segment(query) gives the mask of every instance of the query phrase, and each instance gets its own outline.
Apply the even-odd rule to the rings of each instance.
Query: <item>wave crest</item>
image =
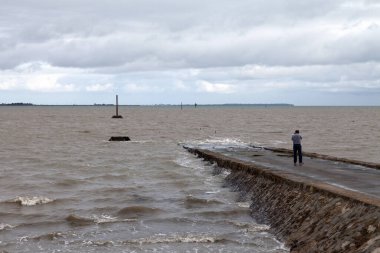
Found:
[[[70,223],[71,225],[78,226],[84,226],[94,224],[94,220],[90,218],[83,217],[71,214],[72,215],[70,215],[66,217],[66,221]]]
[[[5,230],[11,229],[15,227],[15,226],[10,225],[8,224],[0,223],[0,231]]]
[[[57,239],[60,238],[64,237],[64,234],[61,232],[54,232],[50,233],[34,237],[33,239],[36,240],[47,240],[52,241]]]
[[[153,208],[141,206],[131,206],[121,209],[122,210],[118,211],[118,215],[128,218],[136,218],[144,216],[149,216],[161,212],[161,210],[157,208]]]
[[[74,226],[84,226],[96,224],[110,223],[119,222],[132,222],[137,220],[135,219],[118,219],[118,217],[112,217],[114,216],[104,214],[100,215],[93,215],[90,217],[84,217],[72,214],[68,215],[65,220],[69,223]]]
[[[92,216],[92,218],[94,222],[99,224],[102,223],[110,223],[117,222],[119,218],[108,215],[103,214],[99,216],[96,215]]]
[[[206,207],[211,205],[215,205],[222,204],[222,202],[216,200],[212,200],[196,198],[190,195],[188,196],[187,196],[184,202],[186,208],[195,208]]]
[[[31,206],[45,204],[53,202],[55,200],[52,200],[46,197],[41,196],[37,196],[29,197],[27,196],[23,197],[19,196],[14,199],[7,201],[9,203],[16,203],[22,206]]]
[[[131,244],[147,244],[168,243],[215,243],[225,241],[225,239],[216,237],[216,236],[205,235],[199,234],[201,235],[195,235],[191,234],[185,235],[169,235],[161,234],[159,235],[154,236],[147,238],[143,238],[127,241],[124,243]]]
[[[249,147],[250,144],[244,142],[237,138],[234,138],[213,137],[203,140],[196,140],[186,141],[183,143],[179,143],[181,144],[185,144],[185,146],[196,147],[245,147]]]

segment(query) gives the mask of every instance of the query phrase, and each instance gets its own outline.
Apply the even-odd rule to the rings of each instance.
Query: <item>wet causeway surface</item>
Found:
[[[198,147],[198,148],[220,153],[226,156],[235,158],[241,160],[251,162],[257,165],[268,168],[272,171],[280,171],[298,175],[345,189],[362,193],[380,199],[380,170],[352,164],[326,160],[304,156],[303,158],[304,166],[294,166],[293,162],[293,158],[291,154],[281,153],[275,152],[261,148],[254,147],[224,146],[213,146],[207,145]]]

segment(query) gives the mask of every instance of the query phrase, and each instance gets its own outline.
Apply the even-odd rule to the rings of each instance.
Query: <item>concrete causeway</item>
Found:
[[[251,202],[250,208],[252,217],[259,222],[268,223],[271,227],[271,231],[284,241],[292,253],[315,252],[327,252],[380,253],[380,165],[312,153],[304,153],[304,166],[293,166],[292,150],[246,146],[230,146],[209,144],[196,146],[183,146],[190,152],[205,160],[218,164],[213,173],[220,173],[218,168],[223,168],[231,171],[225,179],[227,185],[240,192],[240,199]]]
[[[376,202],[380,207],[380,170],[375,168],[376,164],[370,163],[371,168],[363,165],[352,164],[348,159],[333,158],[329,156],[325,156],[312,153],[305,153],[303,157],[304,166],[294,166],[292,152],[291,150],[259,147],[237,147],[239,146],[229,147],[204,145],[196,148],[197,149],[211,151],[224,156],[250,163],[272,173],[282,175],[289,179],[299,181],[312,182],[321,186],[333,186],[329,188],[337,188],[336,191],[343,190],[339,192],[351,192],[351,194],[363,199],[371,199],[371,203]],[[328,159],[323,159],[324,156]]]

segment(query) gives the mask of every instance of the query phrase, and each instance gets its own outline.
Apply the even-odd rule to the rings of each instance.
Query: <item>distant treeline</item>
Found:
[[[31,103],[4,103],[0,104],[0,106],[33,106],[33,104]]]
[[[264,104],[237,104],[231,103],[233,104],[209,104],[211,105],[206,104],[201,106],[245,106],[262,107],[292,107],[295,105],[291,104],[282,103]]]
[[[219,107],[223,106],[228,107],[294,107],[294,105],[292,104],[280,103],[274,104],[183,104],[182,106],[188,106],[215,107]],[[96,103],[92,105],[79,105],[75,104],[71,105],[37,105],[30,103],[1,103],[0,106],[116,106],[113,104],[98,104]],[[180,104],[156,104],[152,105],[127,105],[130,106],[180,106],[182,105]],[[124,105],[119,105],[122,106],[126,106]]]
[[[230,104],[182,104],[182,106],[190,106],[213,107],[294,107],[294,105],[292,104],[281,103],[267,104],[242,104],[232,103]],[[156,104],[154,105],[151,106],[178,106],[180,105],[166,104]]]

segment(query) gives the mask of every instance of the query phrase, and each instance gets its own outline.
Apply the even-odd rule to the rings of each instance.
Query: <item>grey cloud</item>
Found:
[[[265,67],[257,69],[254,68],[243,71],[238,75],[238,80],[253,80],[257,79],[260,80],[279,80],[285,82],[292,82],[294,81],[302,83],[307,83],[317,85],[327,83],[331,86],[342,81],[348,81],[361,83],[361,85],[373,81],[378,82],[380,79],[380,64],[376,63],[365,63],[361,64],[337,65],[320,65],[304,66],[282,67]]]
[[[380,6],[377,1],[361,0],[338,0],[334,1],[316,0],[307,1],[291,0],[287,1],[279,0],[266,1],[262,0],[250,0],[232,1],[228,0],[192,1],[165,0],[159,1],[145,0],[135,1],[117,0],[111,1],[89,0],[70,0],[62,1],[40,0],[17,0],[3,2],[0,11],[0,69],[12,69],[26,62],[46,62],[54,66],[69,68],[81,68],[93,74],[116,75],[131,74],[141,71],[153,73],[159,70],[165,81],[170,78],[175,79],[188,69],[195,69],[199,71],[198,76],[184,76],[184,82],[195,83],[199,80],[206,80],[220,83],[271,79],[283,81],[315,82],[319,83],[328,82],[334,83],[344,79],[361,82],[379,80],[380,42]],[[250,73],[244,71],[244,66],[263,66],[263,72]],[[175,74],[167,76],[170,72]]]

